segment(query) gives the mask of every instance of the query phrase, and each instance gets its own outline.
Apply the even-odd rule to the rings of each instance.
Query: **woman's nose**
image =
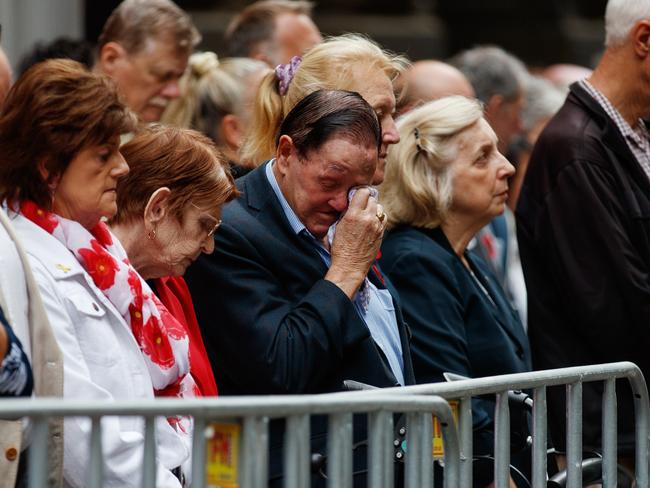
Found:
[[[499,155],[501,159],[502,167],[500,170],[501,175],[500,176],[504,178],[509,178],[511,177],[515,174],[516,170],[515,168],[506,157],[499,153]]]
[[[116,165],[113,169],[112,172],[115,177],[122,177],[129,173],[130,168],[128,164],[122,154],[118,150],[117,155],[117,160]]]

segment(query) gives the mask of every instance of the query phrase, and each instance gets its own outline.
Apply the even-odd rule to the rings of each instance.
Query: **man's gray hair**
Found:
[[[526,93],[524,106],[521,114],[523,127],[526,132],[530,131],[541,121],[553,116],[562,106],[566,97],[566,92],[557,87],[547,80],[538,76],[534,76],[530,75],[526,84]]]
[[[451,64],[457,67],[468,79],[476,92],[476,96],[481,102],[486,103],[495,95],[500,95],[507,101],[512,101],[521,95],[525,87],[527,69],[519,59],[497,46],[479,46],[460,53],[450,60]]]
[[[638,21],[646,19],[650,20],[650,0],[609,0],[607,4],[605,15],[605,22],[606,36],[605,45],[608,47],[614,47],[623,44],[627,38],[631,30]]]
[[[187,13],[170,0],[123,0],[112,13],[106,22],[98,40],[98,48],[101,49],[107,42],[119,42],[128,53],[133,54],[140,52],[146,45],[147,41],[165,36],[169,36],[176,44],[179,50],[186,51],[189,55],[194,48],[201,40],[201,36]]]

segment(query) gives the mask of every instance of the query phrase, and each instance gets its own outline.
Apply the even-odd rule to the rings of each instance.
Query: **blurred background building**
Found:
[[[604,38],[603,17],[606,0],[324,0],[316,3],[314,18],[323,33],[334,35],[346,32],[363,32],[386,47],[406,54],[412,59],[432,58],[445,59],[460,50],[478,44],[497,44],[520,57],[531,67],[555,63],[574,63],[592,67],[598,58]],[[14,66],[19,58],[38,41],[49,41],[61,36],[95,41],[105,20],[120,0],[0,0],[0,22],[2,26],[2,43]],[[224,30],[233,14],[252,1],[248,0],[176,0],[191,15],[205,38],[200,48],[222,52],[222,38]]]

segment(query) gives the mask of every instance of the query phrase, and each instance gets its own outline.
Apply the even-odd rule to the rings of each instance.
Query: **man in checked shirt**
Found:
[[[543,132],[534,149],[517,208],[518,237],[529,302],[529,332],[535,369],[541,369],[629,360],[639,365],[646,377],[650,377],[650,226],[650,145],[647,128],[642,119],[650,115],[650,0],[609,0],[606,12],[606,50],[598,66],[590,77],[572,85],[565,104]],[[601,403],[602,383],[584,385],[584,448],[598,448],[601,444]],[[620,384],[618,394],[619,428],[619,456],[631,458],[634,443],[633,400],[630,391]],[[563,391],[549,391],[549,419],[554,444],[562,448],[564,441],[565,411]]]

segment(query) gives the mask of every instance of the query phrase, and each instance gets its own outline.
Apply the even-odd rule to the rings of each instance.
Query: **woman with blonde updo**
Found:
[[[417,384],[444,381],[443,373],[450,372],[469,377],[482,377],[529,371],[531,367],[528,341],[518,315],[512,307],[496,277],[478,255],[469,249],[472,238],[493,218],[503,213],[508,196],[508,181],[515,169],[497,150],[497,136],[485,120],[479,101],[456,96],[430,102],[404,115],[396,122],[402,140],[389,151],[385,180],[380,189],[380,201],[386,213],[388,231],[381,248],[380,264],[400,295],[403,314],[412,331],[411,351]],[[475,438],[474,455],[492,455],[494,404],[476,398],[472,403]],[[475,472],[475,486],[484,487],[491,483],[491,467],[484,472]]]
[[[220,61],[214,52],[200,52],[192,55],[189,60],[188,68],[180,81],[181,96],[169,104],[161,119],[163,123],[183,128],[190,128],[201,132],[212,139],[229,162],[235,177],[243,175],[253,167],[240,166],[238,152],[242,144],[245,133],[252,117],[252,106],[261,78],[270,70],[266,64],[257,60],[246,58],[227,58]]]
[[[393,118],[395,109],[395,97],[393,83],[409,64],[406,58],[387,52],[371,41],[358,35],[345,35],[330,38],[308,51],[302,58],[294,57],[289,64],[279,66],[263,78],[257,94],[252,124],[241,151],[241,158],[245,163],[258,165],[273,157],[276,147],[275,136],[283,119],[295,105],[307,95],[319,89],[357,91],[378,114],[382,128],[382,143],[376,172],[372,183],[379,184],[383,179],[385,160],[388,146],[400,140]]]

